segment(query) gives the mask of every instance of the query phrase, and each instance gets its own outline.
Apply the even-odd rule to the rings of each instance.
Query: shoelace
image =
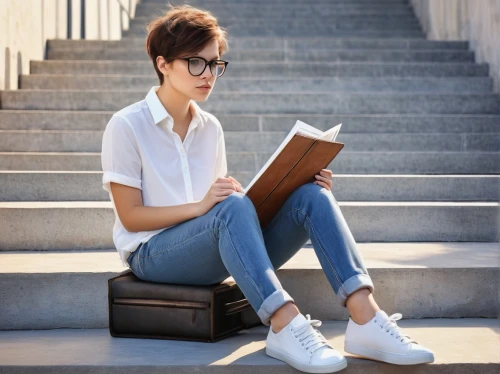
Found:
[[[330,347],[334,349],[328,342],[322,334],[317,330],[310,326],[318,327],[322,325],[321,321],[316,319],[312,320],[311,319],[309,314],[306,315],[307,321],[300,325],[295,329],[296,333],[296,337],[300,338],[298,342],[301,342],[307,338],[311,338],[305,343],[306,350],[316,345],[318,345],[314,351],[311,350],[311,354],[316,350],[325,345]]]
[[[398,339],[400,339],[400,341],[405,343],[409,343],[413,342],[419,344],[414,340],[410,337],[410,336],[403,333],[403,332],[397,324],[396,321],[401,319],[402,318],[402,314],[400,313],[396,313],[389,316],[389,319],[385,321],[382,325],[379,325],[386,331],[391,333],[391,335]]]

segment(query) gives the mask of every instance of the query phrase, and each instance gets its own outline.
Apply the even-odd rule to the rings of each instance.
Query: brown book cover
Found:
[[[261,227],[265,227],[276,214],[280,208],[293,191],[302,185],[316,181],[315,175],[328,166],[341,150],[345,144],[333,141],[338,133],[340,126],[339,125],[324,133],[298,120],[296,125],[290,132],[279,148],[248,186],[245,193],[253,203],[257,211]],[[332,135],[327,134],[333,130]]]

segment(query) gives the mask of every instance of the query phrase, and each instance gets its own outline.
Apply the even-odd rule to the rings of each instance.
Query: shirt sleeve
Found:
[[[223,130],[221,126],[219,126],[218,135],[218,142],[216,162],[216,166],[215,170],[216,170],[215,180],[220,177],[226,177],[228,171],[227,168],[227,162],[225,146],[225,142]]]
[[[104,190],[111,192],[110,185],[110,181],[140,189],[142,189],[142,177],[141,179],[142,165],[141,160],[134,131],[125,118],[113,115],[109,121],[103,134],[101,156],[101,160],[103,172],[103,177],[102,181]]]

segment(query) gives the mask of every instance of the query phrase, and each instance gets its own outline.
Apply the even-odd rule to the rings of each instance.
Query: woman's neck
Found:
[[[192,119],[192,114],[190,109],[191,101],[189,98],[176,92],[170,87],[167,87],[164,83],[156,92],[159,99],[167,111],[172,117],[174,121],[174,125],[181,126],[181,127],[188,126]]]

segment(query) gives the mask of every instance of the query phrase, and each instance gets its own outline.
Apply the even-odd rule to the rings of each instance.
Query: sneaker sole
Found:
[[[318,365],[308,365],[294,360],[288,356],[280,352],[266,346],[266,354],[272,357],[285,362],[295,368],[304,372],[313,373],[330,373],[342,370],[347,367],[347,362],[345,358],[341,361],[335,364],[326,365],[322,366]]]
[[[382,352],[377,350],[351,343],[345,342],[344,347],[345,352],[353,354],[367,358],[385,362],[393,364],[402,365],[412,365],[426,363],[430,363],[434,362],[434,355],[425,354],[416,356],[404,356]]]

